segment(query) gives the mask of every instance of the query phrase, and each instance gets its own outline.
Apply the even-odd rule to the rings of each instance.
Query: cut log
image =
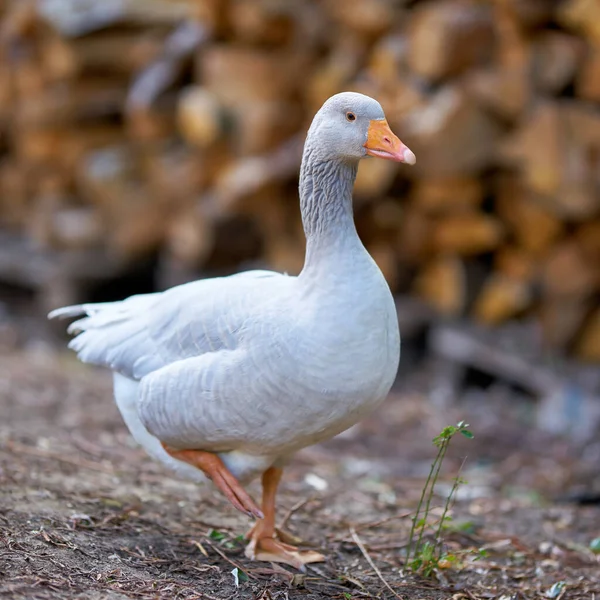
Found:
[[[155,61],[137,75],[129,91],[126,108],[128,113],[135,118],[136,111],[149,110],[160,96],[181,77],[185,64],[208,37],[209,33],[208,29],[193,21],[187,21],[177,27],[166,40],[162,53]]]
[[[186,207],[192,205],[197,199],[198,192],[205,189],[209,183],[211,165],[210,160],[192,152],[182,144],[173,143],[159,149],[154,149],[141,157],[139,164],[143,179],[147,182],[150,193],[157,203],[168,206],[175,212],[179,212],[179,207]]]
[[[299,4],[280,2],[271,2],[267,0],[235,0],[229,10],[230,23],[235,39],[245,43],[261,45],[271,47],[280,47],[292,42],[297,32],[297,28],[302,17],[299,13],[304,12]]]
[[[498,274],[510,279],[517,281],[530,282],[534,279],[537,273],[537,263],[534,257],[529,253],[521,248],[514,246],[505,246],[496,252],[494,260],[494,268]]]
[[[127,203],[118,214],[114,215],[109,224],[110,236],[110,246],[117,256],[127,261],[132,261],[148,255],[157,250],[165,239],[167,229],[164,225],[170,221],[171,211],[168,207],[152,201],[146,188],[131,186],[127,191]],[[121,194],[121,199],[125,196]]]
[[[446,216],[434,224],[432,234],[432,246],[435,251],[443,253],[454,253],[463,256],[470,256],[488,252],[496,248],[502,240],[504,235],[504,230],[501,223],[493,217],[482,213],[466,213]]]
[[[410,174],[425,177],[453,177],[475,172],[491,165],[495,155],[495,147],[500,135],[500,127],[496,121],[479,106],[477,102],[457,85],[445,86],[429,98],[426,105],[409,113],[402,122],[403,139],[418,157],[416,165],[411,169]]]
[[[83,81],[75,81],[59,86],[53,86],[37,93],[24,95],[20,100],[15,112],[16,122],[21,127],[32,128],[64,126],[110,118],[120,114],[127,94],[127,81],[113,77],[108,84],[105,79],[88,77]]]
[[[367,3],[360,0],[347,0],[341,3],[336,0],[325,0],[328,14],[336,21],[344,26],[357,32],[364,36],[375,37],[383,34],[400,22],[405,15],[398,3],[390,0],[373,0]]]
[[[544,203],[560,217],[580,220],[595,215],[600,208],[600,197],[597,192],[598,151],[600,140],[597,136],[600,124],[600,118],[571,105],[545,102],[538,105],[522,128],[502,144],[501,155],[511,164],[522,170],[524,183],[531,191],[536,193],[539,201]]]
[[[384,241],[379,241],[368,245],[368,250],[382,272],[391,290],[395,292],[398,286],[398,262],[397,255],[394,248],[391,244]]]
[[[65,36],[70,37],[80,36],[95,31],[102,30],[112,25],[131,24],[150,26],[155,25],[174,25],[184,19],[193,16],[193,2],[189,0],[106,0],[100,3],[92,2],[85,0],[56,0],[52,2],[41,2],[40,11],[43,17]]]
[[[502,156],[516,166],[523,169],[525,182],[532,191],[551,197],[555,197],[561,187],[562,179],[564,144],[564,137],[562,133],[562,121],[556,104],[544,103],[537,106],[529,118],[519,130],[502,143]]]
[[[269,267],[279,272],[283,272],[292,275],[298,275],[302,269],[304,263],[301,249],[303,244],[286,236],[271,236],[266,239],[265,258]]]
[[[566,27],[582,33],[591,43],[600,44],[600,4],[594,0],[566,0],[560,4],[557,13],[557,20]]]
[[[471,93],[485,106],[506,119],[513,120],[519,116],[530,101],[532,94],[531,69],[531,47],[525,36],[517,14],[515,3],[504,0],[493,3],[494,23],[497,43],[495,52],[496,56],[494,66],[480,69],[468,76],[466,84]]]
[[[111,214],[119,210],[122,198],[127,197],[128,187],[133,182],[139,182],[139,166],[131,148],[127,144],[99,149],[90,153],[81,161],[77,175],[77,183],[84,201],[93,205],[98,205],[104,213]]]
[[[239,46],[230,46],[222,44],[207,48],[202,54],[199,67],[199,75],[207,89],[214,93],[225,106],[232,108],[258,101],[263,102],[280,101],[288,97],[299,86],[298,73],[302,72],[303,55],[299,53],[276,55],[270,52]]]
[[[18,230],[24,227],[30,214],[29,198],[31,194],[32,182],[29,171],[16,157],[11,157],[0,164],[0,225],[11,229],[14,228]]]
[[[49,247],[65,250],[79,250],[93,248],[100,248],[104,239],[104,225],[98,211],[92,207],[69,207],[65,206],[52,211],[50,218],[47,243]]]
[[[237,204],[244,198],[266,186],[287,180],[298,172],[302,148],[302,140],[298,137],[293,137],[273,151],[264,155],[242,159],[223,168],[216,180],[211,201],[213,214],[218,215],[228,214],[235,212]]]
[[[392,198],[387,198],[373,206],[372,215],[375,224],[382,229],[394,231],[396,235],[403,221],[403,209],[396,199]]]
[[[433,3],[427,3],[416,8],[411,20],[409,31],[408,65],[413,72],[427,79],[435,81],[457,74],[488,59],[491,55],[494,43],[492,13],[489,7],[476,2],[460,2],[453,0],[444,0]]]
[[[48,81],[53,83],[60,82],[71,79],[77,74],[77,57],[65,40],[56,35],[45,36],[40,58],[40,68],[45,74]]]
[[[133,31],[121,31],[109,30],[90,35],[67,40],[52,38],[50,48],[44,48],[44,55],[50,54],[48,69],[53,72],[58,71],[52,65],[60,66],[61,62],[67,63],[68,68],[62,66],[61,71],[69,71],[72,76],[78,75],[84,77],[90,74],[105,74],[109,76],[124,74],[131,76],[159,58],[163,52],[165,40],[163,36],[153,31],[140,35]],[[56,59],[51,55],[57,54]],[[56,77],[61,73],[57,72]]]
[[[396,164],[390,161],[381,161],[370,160],[360,163],[354,189],[354,193],[359,202],[361,198],[380,198],[390,187],[397,175],[398,171]]]
[[[519,314],[531,305],[533,298],[530,287],[525,281],[498,274],[492,274],[485,283],[477,298],[473,309],[473,313],[477,320],[487,325],[496,325]]]
[[[497,3],[504,5],[511,16],[519,26],[530,28],[539,27],[545,24],[552,19],[557,2],[556,0],[501,0]]]
[[[566,128],[574,139],[580,144],[587,155],[589,162],[593,165],[594,154],[600,146],[600,116],[593,105],[577,102],[564,102],[561,107],[564,115]]]
[[[195,206],[182,212],[172,219],[167,231],[167,252],[170,260],[175,261],[179,268],[198,269],[203,266],[214,246],[214,226],[203,210],[202,203],[199,203]]]
[[[178,122],[179,130],[186,141],[201,148],[207,148],[214,144],[223,134],[225,126],[224,119],[224,113],[216,96],[200,86],[194,86],[186,89],[180,94],[178,109]]]
[[[546,294],[551,297],[565,297],[587,298],[597,289],[600,282],[600,271],[597,264],[589,263],[578,244],[570,239],[556,246],[543,264],[542,279]]]
[[[408,118],[413,111],[419,111],[428,102],[428,91],[422,82],[413,77],[402,77],[398,80],[391,79],[391,80],[384,82],[389,85],[382,86],[378,94],[382,99],[382,106],[386,106],[386,116],[389,112],[388,120],[394,129],[403,131],[404,125],[402,124],[406,118]]]
[[[418,209],[430,214],[444,214],[476,210],[482,203],[484,195],[484,189],[481,181],[471,177],[456,177],[452,178],[429,178],[416,181],[410,192],[409,199]]]
[[[600,310],[598,307],[585,322],[581,336],[578,340],[575,347],[575,353],[578,358],[584,361],[600,363]]]
[[[494,70],[480,70],[472,72],[466,77],[466,88],[469,92],[480,104],[501,117],[508,120],[513,120],[520,116],[528,104],[532,94],[532,84],[529,77],[527,63],[523,69],[501,68]]]
[[[600,220],[594,220],[579,226],[574,235],[576,242],[589,263],[600,265]]]
[[[578,97],[596,102],[600,101],[600,47],[592,46],[588,51],[587,55],[584,61],[580,72],[578,75],[575,88]]]
[[[466,301],[466,281],[464,267],[460,259],[455,256],[442,256],[426,264],[415,280],[415,291],[441,314],[447,316],[457,316],[463,312]]]
[[[554,31],[546,31],[538,36],[533,43],[532,71],[533,79],[537,89],[545,93],[558,94],[573,82],[585,51],[585,44],[579,39],[574,36]]]
[[[431,239],[433,226],[433,222],[432,218],[410,205],[404,213],[398,234],[397,243],[398,252],[400,260],[406,264],[411,265],[417,265],[423,262],[431,256],[432,246]]]
[[[302,114],[296,103],[291,100],[291,96],[298,87],[299,81],[296,75],[304,70],[306,57],[301,53],[288,54],[285,58],[268,52],[238,47],[216,46],[202,55],[202,72],[206,87],[230,113],[234,135],[236,151],[242,155],[263,152],[275,147],[299,128],[302,120]]]
[[[406,60],[408,49],[408,44],[406,36],[397,33],[388,35],[380,39],[374,46],[369,55],[368,71],[370,76],[379,82],[385,87],[392,87],[397,81],[399,72],[403,74],[407,73]]]
[[[344,89],[347,84],[360,67],[366,53],[365,43],[355,35],[346,33],[340,36],[339,40],[326,59],[322,61],[314,68],[310,78],[303,91],[307,101],[307,109],[314,113],[328,97]]]
[[[561,233],[563,228],[561,221],[538,202],[534,195],[528,192],[516,178],[503,178],[498,182],[497,189],[496,209],[504,223],[508,224],[520,245],[532,254],[539,256],[544,254],[551,246]]]

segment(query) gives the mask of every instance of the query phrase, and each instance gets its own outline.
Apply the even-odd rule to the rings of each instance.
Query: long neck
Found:
[[[350,243],[359,242],[353,218],[352,201],[352,192],[357,170],[357,164],[322,159],[311,147],[307,140],[303,158],[300,176],[300,203],[303,225],[307,243],[304,272],[320,260],[325,260],[327,256],[338,252]]]

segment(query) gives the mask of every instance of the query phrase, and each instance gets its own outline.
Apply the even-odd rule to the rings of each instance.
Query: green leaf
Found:
[[[352,600],[352,595],[348,592],[344,592],[344,596],[345,600]]]
[[[489,557],[489,553],[486,549],[482,548],[477,549],[479,550],[473,551],[476,554],[473,558],[474,561],[476,561],[487,558]]]
[[[440,434],[441,437],[447,439],[453,436],[456,432],[456,427],[452,426],[448,426],[444,428]]]
[[[422,547],[420,551],[421,557],[423,561],[430,561],[434,557],[434,553],[435,549],[434,545],[429,542],[425,542]]]
[[[596,538],[591,541],[589,546],[592,552],[596,553],[600,553],[600,537]]]
[[[234,577],[234,581],[235,587],[239,587],[241,581],[242,582],[248,581],[248,577],[246,573],[240,569],[236,567],[231,571],[231,573]]]
[[[470,431],[466,429],[460,429],[460,433],[466,438],[468,439],[472,439],[474,438],[474,434]]]
[[[217,530],[211,529],[209,533],[209,538],[214,539],[212,540],[220,541],[226,538],[225,534]]]
[[[459,559],[458,558],[455,554],[450,553],[446,554],[445,554],[440,558],[447,561],[451,563],[454,562],[455,562]]]

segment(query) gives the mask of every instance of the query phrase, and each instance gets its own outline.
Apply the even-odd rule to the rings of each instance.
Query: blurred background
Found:
[[[417,155],[415,168],[374,160],[362,163],[354,194],[358,231],[396,294],[404,342],[402,373],[423,376],[434,402],[443,405],[472,390],[533,402],[536,423],[548,430],[591,440],[600,420],[600,6],[588,0],[334,0],[293,2],[278,0],[2,0],[0,52],[0,336],[10,349],[37,342],[64,344],[63,326],[45,323],[45,312],[58,306],[83,301],[103,301],[161,289],[193,279],[262,266],[297,274],[303,265],[304,247],[297,196],[297,178],[304,134],[316,110],[331,94],[348,89],[369,94],[381,101],[393,130]]]

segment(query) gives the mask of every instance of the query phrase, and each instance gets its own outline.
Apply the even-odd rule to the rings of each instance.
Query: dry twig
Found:
[[[216,546],[208,542],[207,542],[214,551],[218,553],[221,557],[235,568],[244,573],[251,579],[257,579],[257,577],[247,570],[243,568],[240,564],[231,559]]]
[[[311,496],[301,500],[296,503],[289,509],[280,522],[278,526],[279,529],[283,530],[287,524],[292,515],[303,507],[310,502],[316,499],[316,496]]]
[[[361,540],[354,529],[350,527],[350,532],[353,539],[356,544],[367,561],[371,567],[375,572],[379,578],[386,587],[396,598],[401,599],[401,598],[394,590],[385,579],[380,571],[373,561]]]

